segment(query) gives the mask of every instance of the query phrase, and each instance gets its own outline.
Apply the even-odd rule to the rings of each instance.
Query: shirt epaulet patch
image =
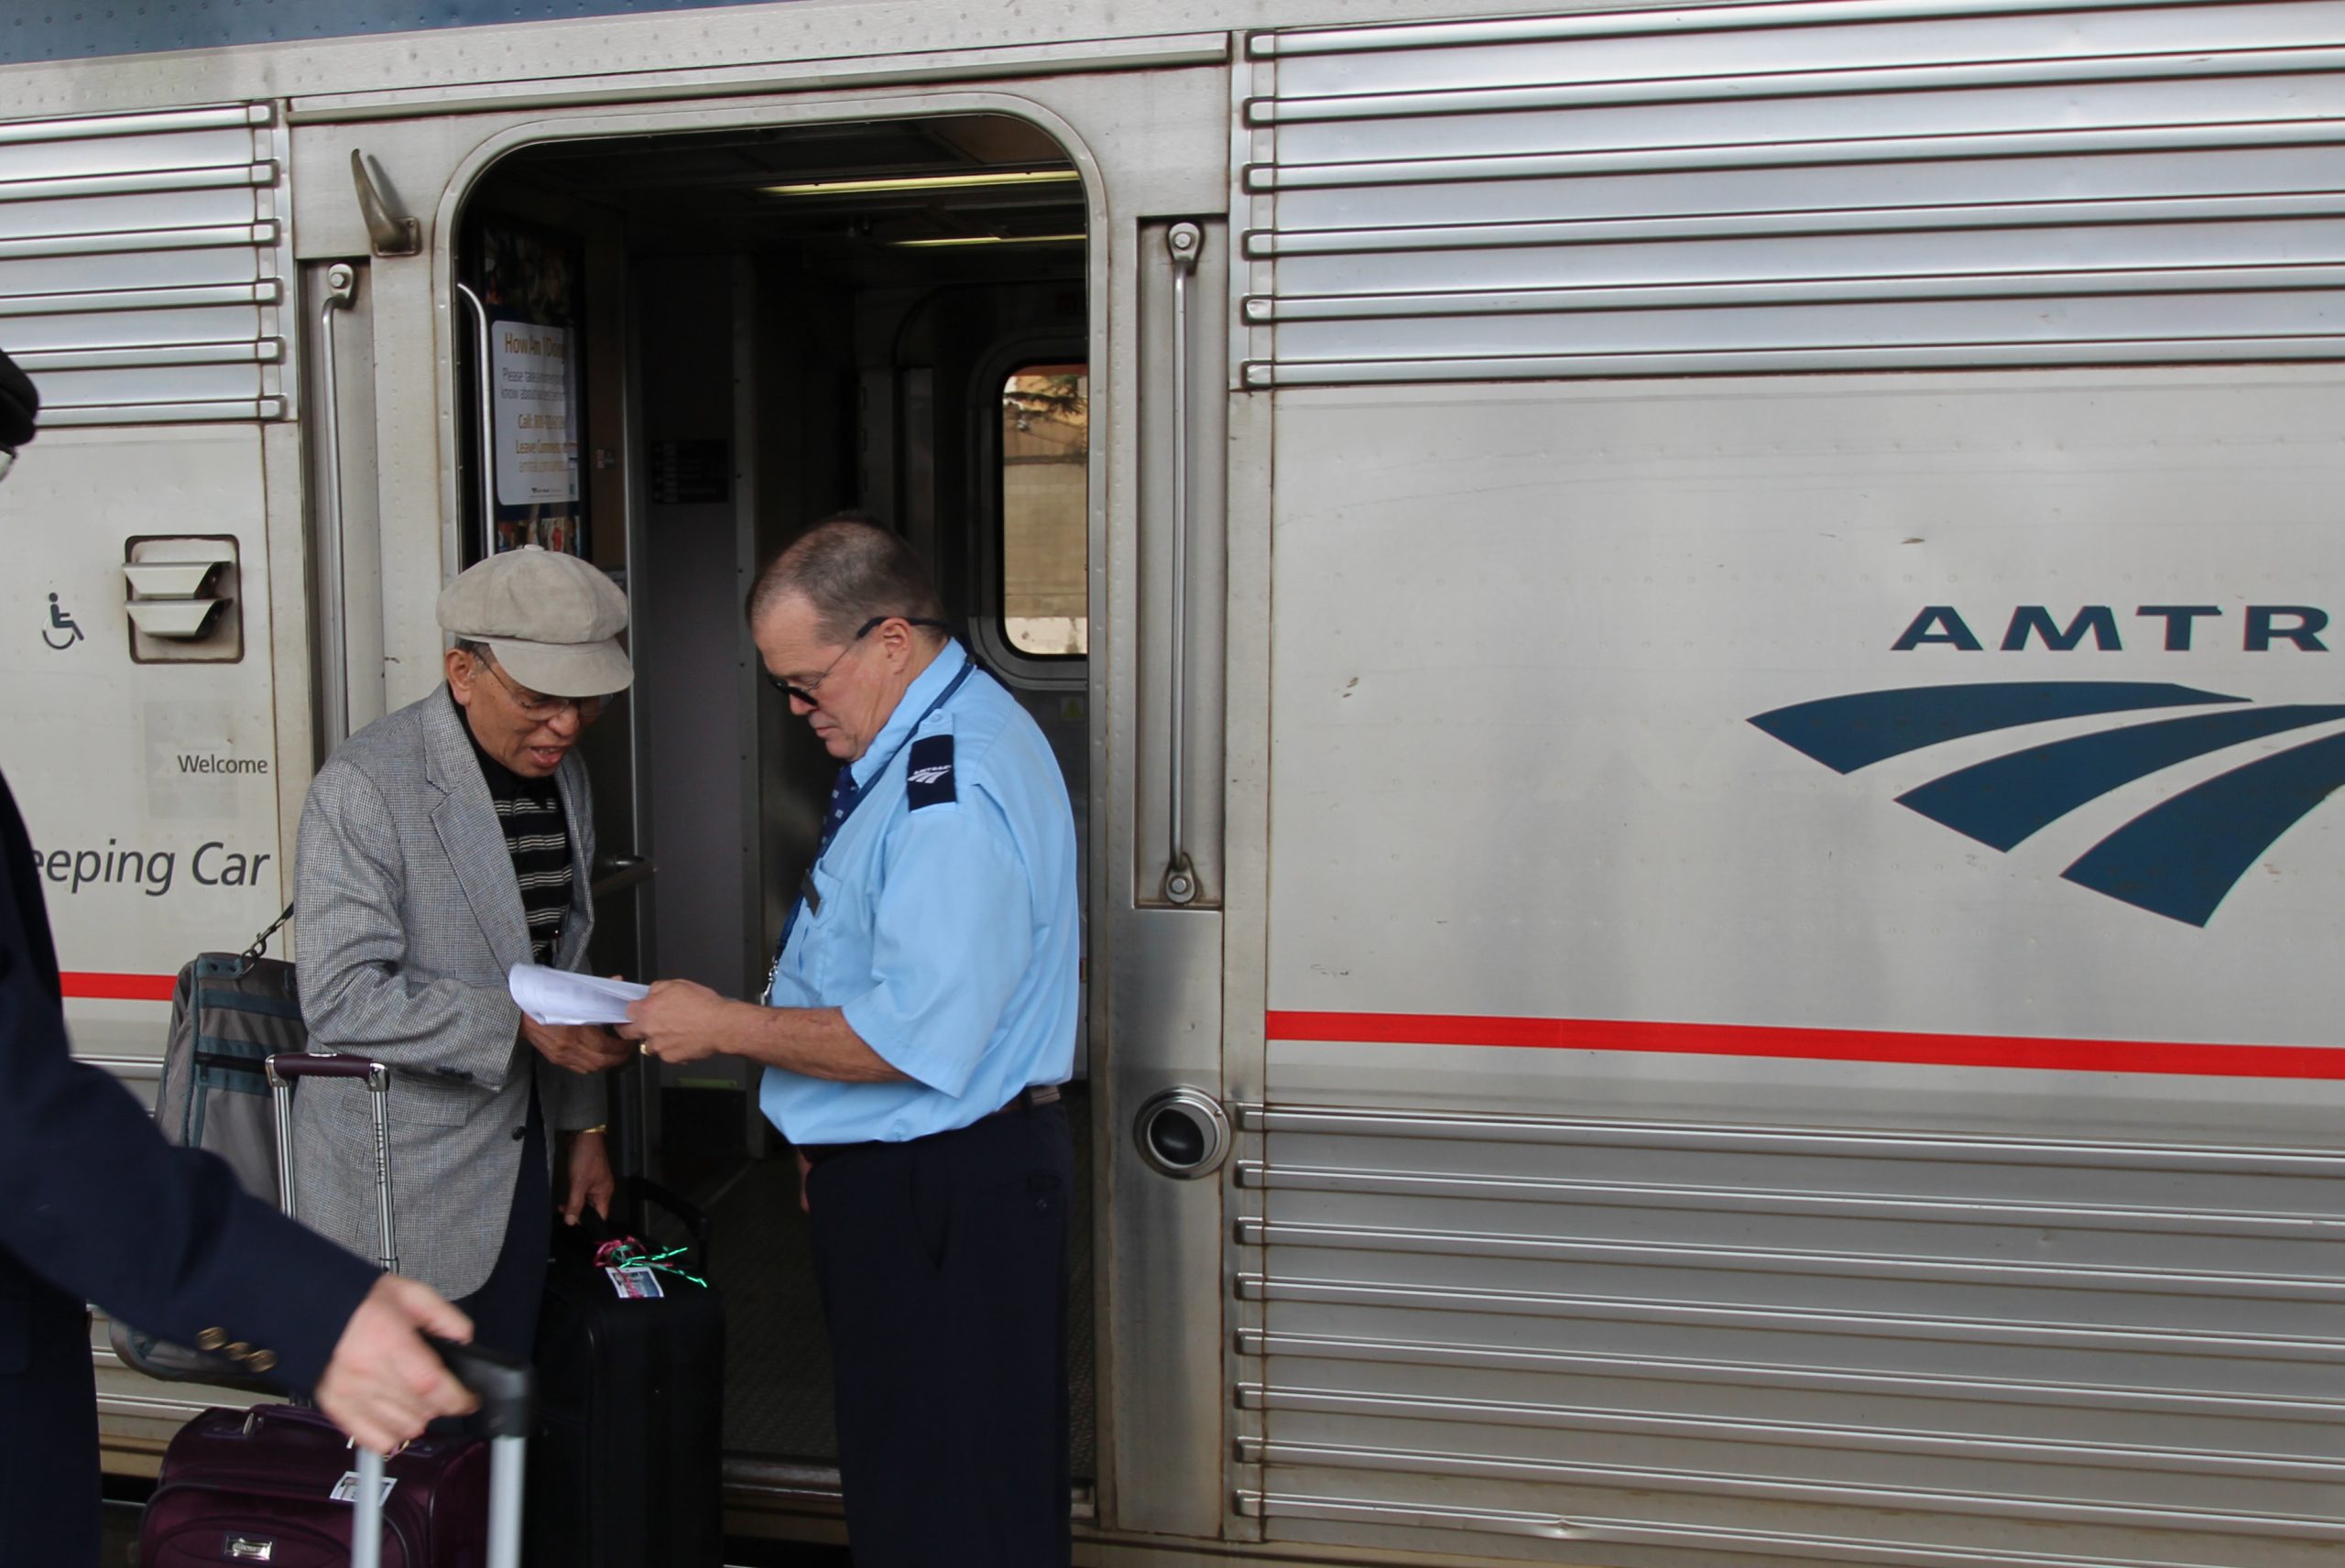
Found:
[[[948,733],[918,737],[910,747],[907,778],[908,810],[915,811],[938,804],[952,803],[957,799],[954,770],[954,735]]]

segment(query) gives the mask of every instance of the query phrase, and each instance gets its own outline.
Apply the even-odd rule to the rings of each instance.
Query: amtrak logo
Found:
[[[2004,853],[2091,800],[2165,768],[2247,741],[2344,719],[2345,704],[2251,704],[2244,699],[2165,682],[2025,681],[1927,686],[1856,693],[1775,709],[1748,721],[1778,740],[1840,774],[1965,736],[2058,719],[2171,709],[2220,707],[2220,711],[2146,721],[2034,746],[1945,774],[1898,796],[1899,804]],[[2345,782],[2345,733],[2309,740],[2240,766],[2170,797],[2108,834],[2063,872],[2065,879],[2149,912],[2203,928],[2232,887],[2277,839]]]
[[[951,773],[953,768],[949,765],[928,767],[909,771],[907,776],[909,783],[920,785],[933,785]]]

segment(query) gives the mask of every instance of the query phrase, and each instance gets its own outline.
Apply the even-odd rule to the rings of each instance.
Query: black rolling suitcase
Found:
[[[705,1284],[706,1218],[649,1182],[633,1180],[625,1190],[683,1218],[698,1244],[688,1273],[677,1268],[630,1267],[610,1244],[625,1242],[588,1222],[558,1236],[536,1335],[540,1422],[530,1448],[529,1531],[533,1562],[572,1568],[635,1568],[656,1563],[673,1568],[718,1568],[723,1561],[721,1489],[724,1320],[721,1299]]]

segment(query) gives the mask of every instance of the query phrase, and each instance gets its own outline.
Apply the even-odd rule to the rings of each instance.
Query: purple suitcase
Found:
[[[518,1568],[524,1440],[535,1421],[532,1374],[490,1352],[442,1344],[442,1355],[481,1399],[490,1439],[425,1437],[387,1461],[354,1446],[322,1414],[283,1404],[207,1410],[182,1428],[170,1443],[140,1527],[140,1568],[181,1568],[242,1563],[291,1568]],[[302,1077],[363,1079],[370,1094],[377,1152],[383,1267],[397,1270],[385,1107],[388,1069],[361,1057],[300,1053],[267,1058],[267,1077],[275,1094],[281,1206],[293,1216],[290,1136],[286,1117],[293,1083]]]
[[[140,1568],[216,1568],[224,1563],[267,1563],[271,1568],[341,1568],[351,1561],[360,1456],[330,1421],[313,1410],[266,1404],[248,1411],[213,1408],[190,1421],[171,1441],[141,1526]],[[384,1568],[483,1568],[487,1562],[488,1445],[474,1438],[426,1438],[410,1444],[384,1466],[390,1491],[382,1508]]]

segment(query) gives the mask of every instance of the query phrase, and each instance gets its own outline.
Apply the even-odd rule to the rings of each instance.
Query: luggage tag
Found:
[[[605,1271],[611,1280],[616,1295],[623,1299],[663,1299],[664,1292],[653,1269],[645,1265],[630,1265],[620,1267],[605,1267]]]
[[[340,1502],[355,1502],[361,1477],[357,1470],[344,1472],[330,1491],[330,1500]],[[386,1506],[398,1482],[396,1477],[386,1475],[381,1478],[380,1499]]]

